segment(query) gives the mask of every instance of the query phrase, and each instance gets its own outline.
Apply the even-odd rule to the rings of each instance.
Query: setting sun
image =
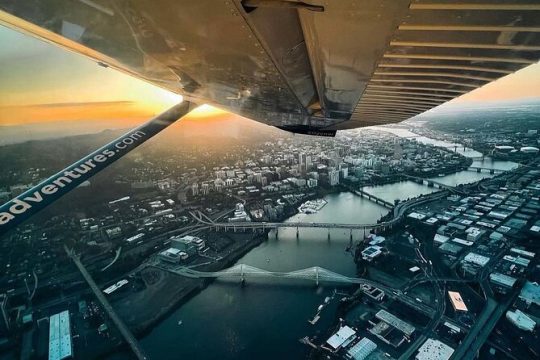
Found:
[[[195,118],[202,118],[213,117],[221,115],[228,114],[229,113],[225,111],[207,104],[204,104],[191,111],[189,116]]]

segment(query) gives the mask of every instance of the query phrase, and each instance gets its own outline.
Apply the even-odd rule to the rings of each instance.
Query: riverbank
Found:
[[[145,289],[113,302],[113,306],[128,326],[139,338],[151,332],[153,327],[207,287],[214,280],[189,279],[152,266],[149,266],[139,272],[145,284]],[[200,266],[198,269],[202,271],[217,271],[233,265],[239,259],[254,248],[260,245],[267,237],[267,232],[252,236],[252,234],[241,234],[233,235],[235,247],[219,261]]]

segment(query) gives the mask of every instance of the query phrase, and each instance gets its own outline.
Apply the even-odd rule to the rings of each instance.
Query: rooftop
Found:
[[[537,305],[540,305],[540,286],[539,284],[535,282],[531,282],[527,281],[524,285],[520,293],[519,297],[528,303],[533,303]]]
[[[49,320],[49,360],[62,360],[73,356],[72,349],[69,311],[66,310],[60,313],[52,315]]]
[[[351,359],[356,360],[362,360],[367,358],[377,347],[377,346],[374,342],[367,338],[363,338],[348,350],[347,354]]]
[[[356,333],[353,329],[347,326],[343,326],[333,335],[327,340],[327,344],[329,344],[333,349],[337,349],[342,346],[346,345],[348,343],[347,341],[351,339]]]
[[[419,349],[418,353],[415,358],[417,360],[448,360],[454,352],[454,349],[438,340],[433,339],[429,338],[424,343]]]
[[[381,320],[391,325],[405,334],[409,336],[415,331],[415,327],[404,321],[400,319],[394,315],[384,310],[381,310],[376,313],[376,317]]]

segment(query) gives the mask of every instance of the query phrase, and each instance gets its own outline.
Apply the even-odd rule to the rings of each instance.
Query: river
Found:
[[[331,294],[334,289],[330,287],[317,287],[313,284],[264,283],[248,279],[244,288],[236,282],[216,281],[173,312],[141,339],[141,343],[152,359],[220,359],[224,360],[241,359],[305,359],[309,348],[298,341],[300,337],[317,335],[331,324],[339,295],[323,311],[321,319],[315,326],[308,323],[325,297]],[[317,265],[345,275],[355,275],[355,267],[351,255],[345,251],[350,236],[349,231],[331,230],[329,240],[327,230],[317,229],[301,229],[297,240],[295,229],[281,229],[277,238],[270,232],[268,240],[245,255],[238,262],[269,270],[280,271],[297,270]],[[326,195],[327,205],[316,214],[297,214],[287,221],[294,221],[341,223],[365,223],[374,222],[388,211],[384,207],[349,193]],[[365,191],[378,195],[390,201],[412,197],[437,190],[417,183],[407,181],[399,183],[373,187],[364,187]],[[451,185],[476,181],[491,174],[464,171],[435,179]],[[514,167],[514,163],[485,159],[475,165],[489,168],[508,169]],[[449,146],[441,141],[418,137],[419,141]],[[394,129],[397,136],[409,136],[400,129]],[[364,235],[358,231],[352,234],[356,240]],[[473,157],[478,156],[469,150],[464,155]]]

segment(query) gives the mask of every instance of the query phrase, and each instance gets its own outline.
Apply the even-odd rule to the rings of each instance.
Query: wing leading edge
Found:
[[[414,0],[314,1],[262,0],[192,1],[158,0],[32,0],[24,1],[0,0],[0,24],[25,32],[89,57],[100,64],[112,67],[175,92],[196,103],[207,103],[264,123],[288,129],[345,129],[396,122],[412,117],[535,62],[540,58],[540,3],[531,0],[501,1]]]

